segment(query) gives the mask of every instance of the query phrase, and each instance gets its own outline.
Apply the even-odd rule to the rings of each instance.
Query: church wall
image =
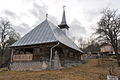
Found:
[[[44,69],[50,69],[50,64],[49,66],[50,62],[49,63],[50,59],[50,51],[51,47],[34,47],[29,50],[30,49],[21,49],[23,48],[15,50],[14,49],[14,53],[13,58],[14,58],[14,55],[22,55],[22,59],[21,57],[22,60],[18,59],[20,60],[14,61],[14,59],[13,60],[11,66],[10,64],[11,70],[34,70],[32,71],[37,70],[43,70],[43,65],[44,67]],[[80,59],[77,57],[79,56],[77,52],[67,47],[64,47],[66,46],[60,44],[59,46],[53,49],[52,64],[53,67],[54,63],[55,59],[54,61],[55,51],[59,52],[58,53],[59,59],[60,59],[60,63],[62,67],[68,67],[80,65],[81,63]],[[25,58],[29,58],[30,59],[25,59]],[[54,67],[51,68],[54,69]],[[26,55],[27,57],[24,56]]]

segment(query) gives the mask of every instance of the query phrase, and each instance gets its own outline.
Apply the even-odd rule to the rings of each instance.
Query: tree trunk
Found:
[[[4,63],[4,58],[5,48],[3,49],[1,49],[0,60],[0,67],[2,67]]]
[[[118,46],[116,41],[116,45],[114,42],[113,46],[117,59],[118,66],[120,67],[120,54],[118,52]]]
[[[117,53],[117,61],[119,68],[120,66],[120,54]]]
[[[2,56],[0,56],[0,68],[2,65]]]
[[[118,65],[120,68],[120,54],[119,54],[117,49],[116,48],[115,52],[117,60]]]
[[[3,55],[1,55],[0,60],[0,69],[2,67],[3,63]]]

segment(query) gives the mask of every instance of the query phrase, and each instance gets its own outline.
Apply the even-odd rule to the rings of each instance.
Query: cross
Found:
[[[66,6],[64,5],[63,5],[63,9],[64,11]]]
[[[46,14],[46,20],[48,18],[48,14]]]

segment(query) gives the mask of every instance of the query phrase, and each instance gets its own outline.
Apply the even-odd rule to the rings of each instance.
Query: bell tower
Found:
[[[69,28],[69,27],[66,22],[66,18],[65,11],[65,6],[63,6],[63,11],[62,22],[58,25],[61,30],[65,32],[65,35],[66,33]]]

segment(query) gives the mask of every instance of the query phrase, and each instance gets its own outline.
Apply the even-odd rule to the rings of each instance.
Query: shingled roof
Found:
[[[68,38],[66,34],[59,28],[55,25],[46,19],[47,20],[45,20],[31,31],[24,36],[19,40],[12,45],[10,46],[13,47],[23,46],[30,45],[40,44],[54,42],[59,42],[71,48],[80,52],[82,52],[72,40]]]

